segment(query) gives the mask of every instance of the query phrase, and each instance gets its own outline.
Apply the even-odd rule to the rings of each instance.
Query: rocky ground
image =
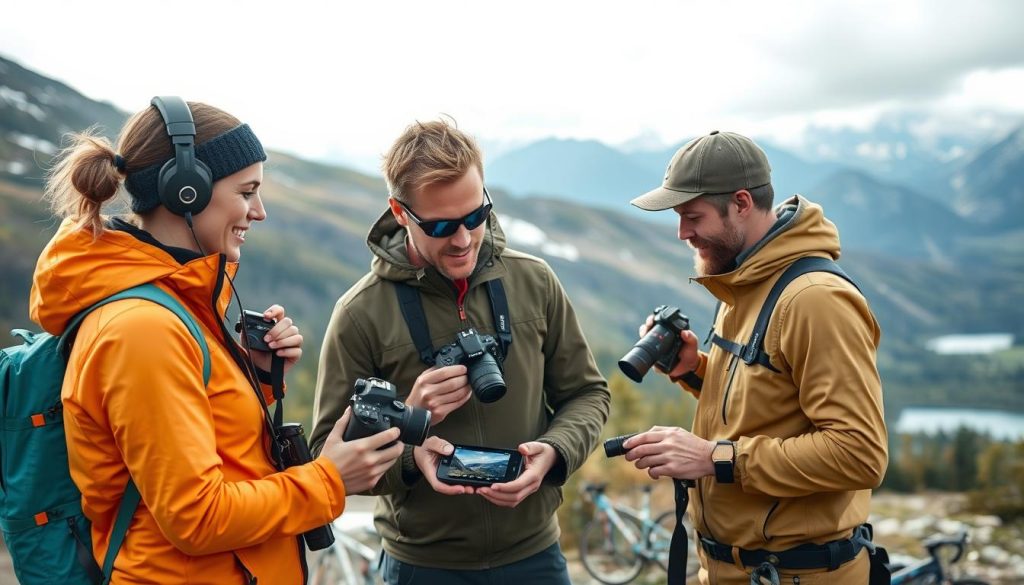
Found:
[[[993,585],[1016,585],[1024,583],[1024,522],[1004,523],[994,516],[982,516],[962,512],[964,496],[953,494],[899,495],[895,494],[878,494],[874,497],[871,521],[875,527],[877,542],[888,549],[894,561],[909,563],[928,556],[921,543],[927,537],[939,533],[952,535],[965,528],[970,534],[968,552],[957,566],[961,576],[971,576],[989,581]],[[573,550],[566,550],[572,580],[575,585],[594,585],[598,583],[586,573]],[[17,585],[6,549],[0,547],[0,585]],[[371,508],[369,498],[351,498],[348,511],[353,518],[366,516]],[[643,574],[634,583],[651,585],[665,582],[665,572],[655,567]],[[309,559],[315,563],[317,555],[313,554]]]

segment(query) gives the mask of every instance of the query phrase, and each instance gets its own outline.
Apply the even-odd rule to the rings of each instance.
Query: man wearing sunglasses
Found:
[[[386,154],[383,167],[390,191],[389,206],[370,231],[367,242],[373,254],[371,269],[337,304],[322,347],[312,438],[315,452],[349,402],[356,378],[374,376],[394,382],[404,403],[430,410],[432,430],[422,447],[410,447],[373,489],[379,497],[374,520],[385,549],[384,574],[386,583],[494,583],[569,584],[565,561],[558,546],[559,531],[555,513],[561,499],[560,487],[595,447],[608,414],[610,395],[579,327],[575,312],[553,272],[543,260],[507,248],[483,179],[482,157],[473,139],[444,120],[410,125]],[[418,293],[433,350],[452,343],[458,333],[471,327],[481,334],[499,337],[490,288],[499,281],[507,299],[512,342],[503,353],[502,373],[508,392],[494,403],[473,398],[465,364],[427,367],[400,306],[397,288],[403,283]],[[523,472],[517,479],[484,487],[449,485],[436,479],[438,457],[452,453],[452,443],[518,450],[524,461]]]

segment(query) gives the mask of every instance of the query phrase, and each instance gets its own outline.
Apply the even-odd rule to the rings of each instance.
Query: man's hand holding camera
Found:
[[[478,488],[476,492],[493,504],[504,507],[514,508],[527,497],[538,490],[544,478],[557,461],[558,456],[554,448],[549,444],[537,441],[520,444],[518,450],[524,460],[524,470],[518,478],[510,482],[493,484],[489,487]]]
[[[682,344],[678,353],[678,359],[676,365],[669,371],[664,371],[659,367],[658,369],[667,375],[671,378],[675,378],[681,375],[694,370],[698,367],[700,360],[698,351],[699,341],[695,333],[689,329],[683,329],[679,335],[682,340]],[[644,324],[639,327],[638,333],[640,338],[644,338],[648,332],[654,325],[654,314],[648,316]]]
[[[472,397],[472,391],[467,374],[467,366],[459,364],[440,367],[433,367],[426,370],[417,378],[409,395],[405,401],[408,405],[429,410],[431,414],[431,424],[436,424],[444,420],[446,416],[466,403]]]
[[[635,435],[624,442],[623,446],[626,450],[625,459],[634,463],[638,469],[646,469],[652,479],[667,477],[678,479],[695,479],[714,474],[714,465],[710,454],[717,443],[700,438],[681,428],[673,427],[654,426],[649,431]]]
[[[549,444],[536,441],[519,444],[518,451],[523,457],[524,472],[515,480],[505,483],[495,483],[487,487],[476,487],[464,485],[452,485],[441,482],[437,477],[438,462],[442,457],[453,453],[455,446],[437,436],[427,437],[423,445],[414,449],[414,459],[424,478],[436,492],[446,495],[478,494],[493,504],[504,507],[514,508],[530,495],[538,490],[544,478],[557,461],[558,456],[554,448]]]
[[[437,475],[438,463],[442,456],[451,455],[454,451],[454,445],[436,436],[430,436],[424,441],[422,446],[415,447],[413,453],[414,460],[424,478],[436,492],[446,495],[454,495],[471,494],[476,491],[472,486],[454,485],[445,484],[438,480]]]

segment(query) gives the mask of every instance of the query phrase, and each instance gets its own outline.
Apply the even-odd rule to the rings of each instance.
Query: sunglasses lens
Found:
[[[489,203],[480,208],[464,218],[463,222],[468,230],[472,230],[480,226],[485,221],[489,214],[491,207]]]
[[[416,221],[422,230],[430,237],[439,238],[449,237],[456,233],[460,225],[465,225],[468,230],[474,230],[487,220],[492,207],[492,203],[486,203],[474,211],[460,219],[448,220]]]
[[[461,222],[457,220],[441,220],[434,222],[423,222],[426,223],[431,223],[428,229],[425,230],[429,236],[437,238],[444,237],[448,237],[454,234],[458,229]]]

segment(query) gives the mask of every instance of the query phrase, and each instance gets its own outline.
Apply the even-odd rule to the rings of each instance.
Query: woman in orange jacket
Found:
[[[82,323],[70,355],[62,395],[72,477],[81,490],[83,510],[92,523],[93,555],[102,562],[125,486],[132,479],[142,497],[114,565],[111,583],[296,584],[304,581],[304,551],[299,534],[330,522],[344,510],[345,494],[369,490],[402,452],[401,443],[377,450],[398,438],[398,428],[347,443],[340,439],[350,413],[340,418],[320,456],[311,462],[283,469],[272,454],[267,405],[273,401],[270,386],[257,380],[271,368],[271,352],[282,358],[287,371],[302,355],[302,336],[280,305],[268,307],[263,316],[277,321],[264,338],[272,351],[246,350],[224,326],[232,285],[249,227],[267,217],[260,195],[265,154],[255,134],[231,115],[208,105],[155,97],[151,106],[128,119],[114,148],[105,138],[78,134],[48,178],[47,195],[56,213],[65,219],[37,262],[31,301],[31,317],[50,333],[61,334],[74,314],[119,291],[151,282],[178,300],[192,315],[208,345],[211,375],[204,385],[204,357],[195,338],[171,311],[148,301],[127,298],[96,309]],[[132,213],[124,217],[103,217],[101,208],[125,185]]]

